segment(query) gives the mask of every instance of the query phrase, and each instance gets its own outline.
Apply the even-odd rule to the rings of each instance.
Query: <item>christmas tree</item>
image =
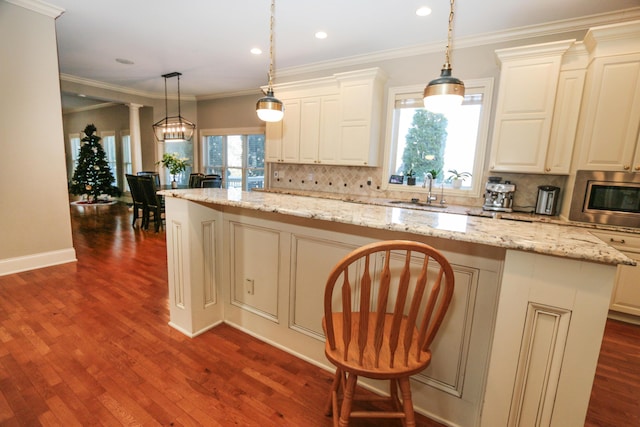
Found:
[[[105,195],[114,196],[120,196],[121,192],[119,188],[113,185],[115,179],[112,173],[106,158],[106,154],[102,146],[99,142],[101,138],[95,135],[96,128],[92,123],[85,127],[84,132],[85,136],[81,141],[81,145],[76,167],[69,188],[71,194],[86,196],[88,201],[94,203],[98,201],[99,196]]]

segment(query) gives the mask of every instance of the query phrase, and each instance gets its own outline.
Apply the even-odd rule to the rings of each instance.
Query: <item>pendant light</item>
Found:
[[[154,132],[156,139],[160,142],[179,142],[189,140],[192,138],[195,128],[195,124],[187,120],[181,116],[180,95],[180,79],[181,73],[177,72],[174,72],[162,75],[165,81],[165,118],[157,122],[153,126]],[[178,102],[178,116],[168,116],[167,85],[167,78],[172,78],[177,76]]]
[[[268,76],[268,87],[266,92],[263,92],[265,96],[261,98],[257,101],[256,108],[257,114],[260,119],[267,122],[277,122],[283,119],[284,111],[284,107],[281,101],[274,97],[273,86],[274,40],[275,3],[275,0],[271,0],[271,7],[270,30],[270,49],[269,53],[270,57],[270,62]]]
[[[454,11],[454,0],[450,0],[450,11],[448,29],[448,41],[445,54],[445,62],[441,71],[440,77],[429,82],[424,91],[424,105],[427,110],[438,113],[443,113],[461,105],[464,97],[465,90],[463,81],[451,76],[450,51],[452,43],[452,34]]]

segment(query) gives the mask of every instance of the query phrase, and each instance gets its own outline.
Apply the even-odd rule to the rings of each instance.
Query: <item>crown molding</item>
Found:
[[[574,31],[586,31],[592,27],[624,22],[640,19],[640,7],[636,7],[619,11],[572,19],[562,20],[537,25],[515,28],[507,30],[459,38],[455,38],[453,49],[469,48],[506,42],[511,42],[515,40],[539,37]],[[276,71],[275,77],[284,77],[338,68],[365,64],[434,53],[443,52],[446,41],[416,45],[398,49],[393,49],[305,65],[296,67],[282,68]]]
[[[137,90],[127,87],[110,84],[98,81],[61,73],[60,76],[60,80],[66,82],[80,84],[86,86],[113,91],[126,94],[154,99],[164,99],[165,97],[164,93]],[[191,101],[195,101],[197,100],[195,96],[184,95],[180,95],[181,100]],[[177,95],[168,95],[166,99],[176,100],[178,99]]]
[[[124,104],[113,102],[104,102],[106,103],[102,103],[88,106],[73,108],[63,110],[63,114],[66,114],[75,113],[94,110],[111,107],[113,106],[124,105]]]
[[[38,0],[4,0],[9,3],[41,14],[55,19],[64,13],[65,9],[61,8],[45,2]]]

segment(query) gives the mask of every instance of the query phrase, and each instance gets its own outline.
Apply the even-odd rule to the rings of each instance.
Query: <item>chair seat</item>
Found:
[[[375,326],[377,319],[377,313],[369,313],[369,334],[361,362],[359,358],[359,349],[357,338],[361,320],[359,311],[351,313],[352,339],[346,360],[344,356],[345,350],[342,340],[336,340],[336,348],[332,350],[327,341],[325,347],[325,355],[332,363],[345,370],[361,376],[378,379],[387,379],[413,375],[425,369],[431,361],[431,351],[424,351],[417,352],[415,345],[418,341],[418,331],[414,327],[411,340],[412,344],[407,354],[402,345],[405,336],[404,332],[399,333],[398,348],[395,352],[393,360],[389,348],[389,339],[393,315],[386,313],[382,345],[377,366],[373,347]],[[336,336],[342,336],[343,312],[335,312],[333,316]],[[405,316],[401,323],[400,331],[404,331],[407,320]],[[323,318],[323,329],[327,329]],[[405,365],[405,355],[407,360]]]

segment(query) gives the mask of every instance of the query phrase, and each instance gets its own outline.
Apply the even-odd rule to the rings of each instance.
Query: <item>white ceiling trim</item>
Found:
[[[61,81],[80,84],[91,87],[102,89],[110,90],[131,95],[144,97],[154,99],[164,99],[165,97],[164,93],[144,91],[133,89],[127,87],[110,84],[90,79],[88,79],[67,74],[61,73],[60,76]],[[181,100],[192,101],[197,101],[196,97],[192,95],[180,95]],[[168,94],[166,99],[174,100],[178,99],[177,94],[174,95]]]
[[[64,110],[63,113],[64,114],[76,113],[81,112],[95,110],[119,105],[123,105],[122,103],[110,102],[104,102],[106,103],[102,103],[88,106],[69,109]]]
[[[39,0],[4,0],[9,3],[41,14],[49,17],[56,18],[66,11],[64,9]]]
[[[453,39],[453,50],[458,49],[474,47],[516,40],[556,34],[561,32],[584,31],[594,26],[598,26],[640,19],[640,7],[621,11],[573,19],[557,21],[543,24],[512,29],[480,35],[475,35],[471,37],[457,38]],[[296,67],[291,67],[277,70],[275,76],[285,77],[337,68],[364,64],[440,52],[444,52],[446,45],[446,40],[441,41],[443,42],[418,45],[398,49],[394,49],[340,59],[314,63]]]

